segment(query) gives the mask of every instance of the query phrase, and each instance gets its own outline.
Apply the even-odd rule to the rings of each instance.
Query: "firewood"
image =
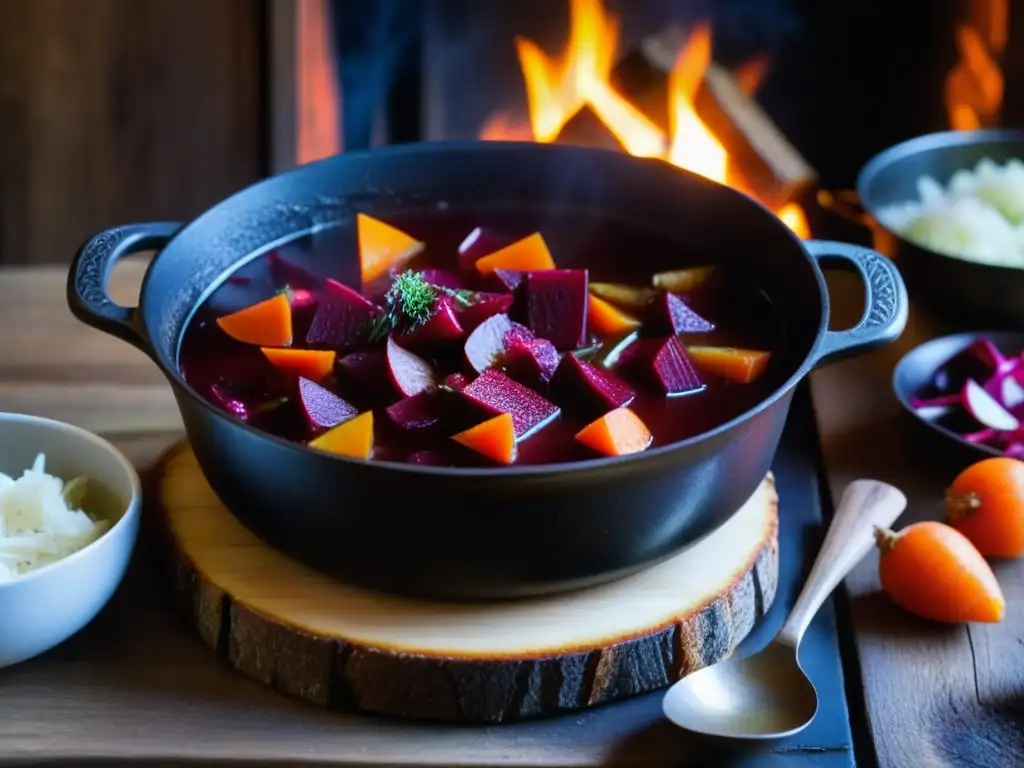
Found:
[[[608,127],[596,114],[589,105],[584,105],[565,123],[558,135],[556,142],[574,145],[623,152],[625,149]]]
[[[701,119],[728,150],[731,166],[739,175],[748,191],[770,207],[777,208],[795,199],[817,179],[817,173],[782,133],[753,97],[742,88],[732,72],[711,61],[704,74],[704,78],[693,105]],[[668,75],[687,39],[682,30],[671,27],[661,33],[647,38],[618,63],[613,80],[618,89],[658,124],[668,128]]]

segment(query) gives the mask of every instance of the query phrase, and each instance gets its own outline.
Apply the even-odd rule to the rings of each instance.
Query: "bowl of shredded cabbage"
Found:
[[[108,602],[122,580],[135,545],[140,519],[141,492],[140,479],[129,461],[110,443],[87,431],[68,424],[29,415],[0,413],[0,668],[29,659],[56,646],[86,626]]]
[[[858,175],[855,197],[861,211],[857,218],[872,228],[875,248],[894,259],[906,279],[911,298],[921,300],[941,316],[968,324],[984,323],[999,328],[1024,328],[1024,193],[1024,131],[1008,130],[951,131],[920,136],[885,150],[867,162]],[[821,194],[818,199],[834,209],[842,209],[842,195]]]

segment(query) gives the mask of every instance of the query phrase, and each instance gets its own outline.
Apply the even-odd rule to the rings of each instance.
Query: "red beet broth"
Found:
[[[179,355],[181,374],[194,389],[212,403],[257,428],[289,440],[306,443],[314,436],[298,397],[299,379],[276,368],[256,346],[231,339],[215,320],[288,290],[292,306],[293,348],[309,348],[306,338],[328,278],[360,290],[358,247],[354,225],[320,229],[254,257],[229,276],[196,311],[183,334]],[[546,211],[540,223],[535,211],[506,211],[488,216],[434,212],[388,216],[385,221],[424,242],[425,250],[401,269],[453,272],[467,289],[501,292],[500,278],[459,269],[458,246],[479,226],[509,242],[533,233],[541,222],[544,231],[574,232],[572,254],[551,250],[557,269],[588,269],[589,282],[613,282],[649,288],[652,272],[644,269],[642,253],[681,249],[667,237],[617,221],[611,223],[576,212],[554,215]],[[488,418],[480,409],[464,408],[464,398],[446,399],[440,424],[412,430],[399,428],[386,413],[387,407],[403,399],[373,359],[385,344],[384,340],[339,352],[334,374],[320,383],[360,411],[374,410],[373,459],[465,467],[500,466],[451,439],[452,435]],[[637,393],[628,406],[652,432],[651,447],[668,445],[715,428],[755,406],[781,384],[786,374],[772,364],[752,383],[736,383],[698,368],[703,390],[670,398],[624,367],[610,370]],[[706,283],[683,298],[688,306],[715,325],[712,331],[679,334],[683,346],[729,346],[768,351],[777,360],[786,334],[768,297],[745,273],[718,267]],[[539,382],[530,387],[560,408],[559,414],[518,442],[515,465],[561,463],[600,458],[599,454],[576,441],[573,436],[601,414]],[[438,381],[460,388],[478,376],[464,357],[464,338],[447,343],[411,347],[434,367]],[[615,346],[622,348],[622,337],[602,339],[589,331],[579,358],[596,364]],[[522,281],[514,290],[510,319],[527,326],[530,318]],[[379,305],[391,279],[386,278],[361,291]],[[430,281],[444,282],[444,276],[431,274]],[[685,259],[679,268],[701,264]],[[630,253],[630,258],[614,258],[617,253]],[[355,377],[352,366],[363,366]]]

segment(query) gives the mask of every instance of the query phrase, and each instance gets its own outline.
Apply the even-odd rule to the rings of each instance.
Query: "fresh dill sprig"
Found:
[[[410,330],[427,322],[432,316],[437,299],[437,288],[424,281],[421,272],[409,271],[397,275],[385,296],[384,312],[371,321],[368,333],[370,341],[380,340],[395,330]]]
[[[455,289],[439,286],[433,286],[436,290],[441,292],[454,299],[455,301],[463,306],[469,306],[473,303],[471,300],[475,292],[471,290],[463,289]]]

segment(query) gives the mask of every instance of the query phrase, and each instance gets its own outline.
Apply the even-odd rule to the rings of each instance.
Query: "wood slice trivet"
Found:
[[[771,606],[778,581],[777,498],[771,474],[730,521],[685,553],[617,582],[560,595],[506,602],[442,603],[384,595],[349,587],[268,547],[225,509],[207,483],[188,444],[175,448],[163,463],[158,487],[166,533],[166,564],[176,604],[204,640],[235,668],[281,691],[329,707],[352,708],[413,718],[473,722],[499,722],[595,706],[667,686],[683,674],[727,657]]]

